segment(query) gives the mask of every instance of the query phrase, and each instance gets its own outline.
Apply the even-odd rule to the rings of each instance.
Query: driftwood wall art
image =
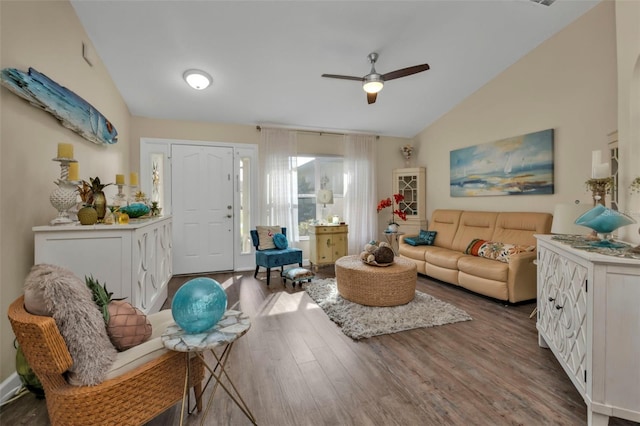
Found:
[[[43,74],[32,68],[26,72],[11,68],[6,68],[1,71],[1,83],[12,92],[25,99],[33,105],[50,113],[58,119],[62,125],[81,135],[88,140],[97,144],[117,144],[117,129],[96,108],[72,91],[60,85]]]

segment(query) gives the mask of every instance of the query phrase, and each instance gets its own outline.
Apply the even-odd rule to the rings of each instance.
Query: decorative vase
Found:
[[[78,211],[77,215],[79,220],[82,225],[92,225],[96,223],[98,219],[98,216],[96,211],[93,207],[89,206],[85,206]]]
[[[97,213],[98,220],[102,220],[106,213],[107,206],[106,199],[105,195],[103,191],[97,191],[93,193],[93,197],[94,207]]]
[[[394,233],[398,232],[399,228],[399,225],[395,223],[390,223],[392,224],[389,224],[387,229],[389,233]]]

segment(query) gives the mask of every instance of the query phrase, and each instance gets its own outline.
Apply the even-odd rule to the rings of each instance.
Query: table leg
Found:
[[[213,369],[209,366],[201,353],[196,353],[202,360],[205,366],[209,371],[211,376],[207,382],[207,386],[212,377],[216,381],[208,402],[205,411],[201,420],[201,425],[203,424],[211,405],[219,384],[224,389],[234,402],[255,426],[257,423],[255,418],[251,412],[235,386],[229,377],[224,368],[227,361],[233,345],[233,341],[225,349],[219,358],[212,348],[210,351],[216,360],[216,365]],[[224,375],[231,385],[233,390],[241,402],[239,402],[231,391],[222,382],[222,376]],[[216,374],[217,367],[220,367],[220,372]]]
[[[183,393],[182,400],[180,415],[180,426],[184,425],[183,424],[184,417],[185,399],[188,398],[188,387],[190,376],[189,372],[190,368],[189,353],[185,353],[186,361],[185,376]],[[190,404],[187,402],[187,411]]]

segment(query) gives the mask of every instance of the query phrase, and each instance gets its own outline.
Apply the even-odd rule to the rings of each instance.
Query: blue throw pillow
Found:
[[[278,233],[273,235],[273,242],[277,249],[286,249],[288,246],[288,241],[285,235],[281,233]]]
[[[437,232],[435,231],[427,231],[421,230],[419,235],[416,237],[406,237],[403,241],[413,246],[426,245],[433,245]]]
[[[426,241],[426,245],[433,245],[434,242],[437,234],[437,231],[429,231],[421,230],[418,237],[420,239]]]

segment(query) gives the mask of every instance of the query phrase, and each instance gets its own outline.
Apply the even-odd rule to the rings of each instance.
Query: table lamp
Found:
[[[575,224],[575,220],[593,207],[591,205],[576,202],[570,203],[561,203],[556,205],[554,210],[551,231],[552,234],[587,235],[588,232],[588,228],[584,226]]]
[[[321,220],[326,220],[326,205],[334,203],[332,190],[326,189],[320,189],[317,194],[317,202],[323,204]]]

